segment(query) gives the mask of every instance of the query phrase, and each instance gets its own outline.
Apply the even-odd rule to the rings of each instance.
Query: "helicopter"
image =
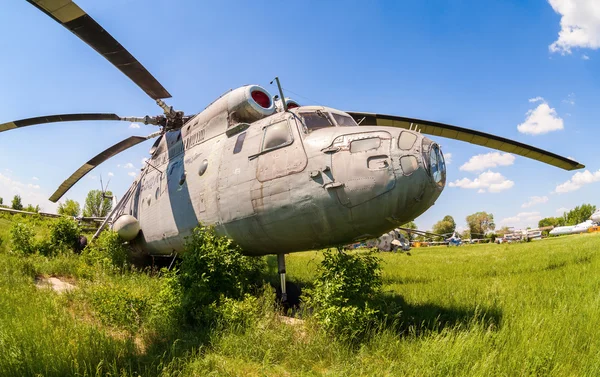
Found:
[[[197,114],[187,114],[168,105],[163,100],[172,97],[159,81],[111,35],[72,0],[27,0],[35,7],[69,30],[99,53],[143,90],[161,108],[162,113],[155,116],[125,117],[111,113],[85,113],[39,116],[0,124],[0,132],[41,124],[78,121],[116,121],[139,122],[157,127],[158,131],[146,136],[131,136],[101,152],[85,163],[63,182],[49,199],[55,203],[86,174],[113,156],[150,139],[156,139],[143,169],[100,226],[98,232],[107,227],[117,232],[128,245],[134,259],[149,256],[175,256],[183,251],[185,240],[199,224],[213,226],[218,234],[229,237],[248,255],[277,254],[282,296],[286,297],[285,254],[346,244],[376,237],[418,217],[436,202],[446,184],[446,165],[440,145],[424,135],[430,135],[459,140],[523,156],[567,170],[581,169],[585,166],[571,159],[509,139],[461,127],[414,118],[355,111],[343,111],[324,106],[304,106],[285,96],[277,77],[278,96],[273,96],[260,85],[246,85],[226,92]]]

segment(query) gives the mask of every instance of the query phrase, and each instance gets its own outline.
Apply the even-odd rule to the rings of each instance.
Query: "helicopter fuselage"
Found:
[[[132,244],[152,255],[172,254],[183,249],[186,238],[198,224],[213,225],[218,233],[230,237],[249,255],[278,254],[333,246],[375,237],[415,218],[433,205],[443,189],[445,181],[445,167],[439,147],[416,131],[377,126],[360,126],[346,113],[326,107],[307,106],[274,113],[250,123],[232,121],[231,112],[209,114],[212,104],[202,113],[193,118],[179,130],[168,132],[155,143],[148,163],[130,189],[131,193],[120,205],[119,214],[129,214],[138,220],[141,231]]]

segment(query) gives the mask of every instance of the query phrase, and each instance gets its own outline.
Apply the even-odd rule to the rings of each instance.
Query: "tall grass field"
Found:
[[[207,326],[190,327],[174,320],[168,306],[172,294],[167,284],[173,273],[145,270],[109,271],[86,262],[83,255],[63,254],[53,257],[12,253],[8,229],[14,220],[8,216],[0,221],[0,376],[398,376],[600,376],[600,234],[568,236],[527,243],[474,245],[414,249],[411,255],[380,252],[384,302],[398,309],[392,325],[383,321],[358,342],[329,336],[311,319],[311,308],[302,308],[293,314],[303,320],[282,318],[268,287],[262,295],[247,298],[229,306],[223,321]],[[320,250],[287,255],[288,279],[308,290],[314,283],[323,254]],[[35,282],[53,275],[76,286],[74,290],[62,294],[36,287]],[[267,257],[268,280],[278,281],[275,257]]]

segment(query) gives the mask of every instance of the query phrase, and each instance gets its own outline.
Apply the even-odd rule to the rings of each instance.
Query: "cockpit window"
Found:
[[[303,119],[304,123],[307,128],[309,132],[317,129],[329,127],[333,127],[334,125],[332,120],[330,119],[329,114],[320,110],[315,111],[317,112],[313,112],[299,113]]]
[[[332,115],[336,122],[338,126],[343,126],[341,127],[348,126],[353,126],[351,127],[357,126],[357,125],[353,118],[344,115],[333,113],[332,114]]]
[[[437,185],[444,188],[446,177],[446,168],[444,158],[438,145],[437,144],[433,144],[430,150],[430,172],[432,177]]]

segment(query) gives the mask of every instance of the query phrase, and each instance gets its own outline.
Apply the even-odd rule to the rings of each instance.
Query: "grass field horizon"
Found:
[[[381,252],[384,300],[400,307],[399,326],[380,326],[364,343],[352,344],[329,337],[310,321],[292,325],[281,320],[275,309],[265,309],[256,323],[243,329],[229,328],[209,331],[166,333],[156,323],[157,318],[133,316],[124,318],[96,309],[96,303],[113,298],[116,291],[128,297],[127,305],[152,306],[153,298],[161,293],[161,279],[155,273],[139,272],[108,274],[85,267],[80,256],[70,255],[48,258],[35,255],[26,257],[10,253],[6,235],[10,220],[0,219],[0,288],[0,376],[118,375],[169,376],[239,375],[252,376],[340,376],[357,375],[396,376],[510,376],[514,375],[593,376],[600,374],[600,274],[600,233],[553,238],[530,243],[470,245],[455,247],[415,248],[411,255]],[[288,279],[308,288],[316,278],[316,269],[324,255],[319,250],[287,255]],[[77,291],[61,295],[34,287],[38,276],[58,276],[76,284]],[[276,281],[276,271],[271,267],[269,276]],[[273,267],[273,256],[266,260]]]

